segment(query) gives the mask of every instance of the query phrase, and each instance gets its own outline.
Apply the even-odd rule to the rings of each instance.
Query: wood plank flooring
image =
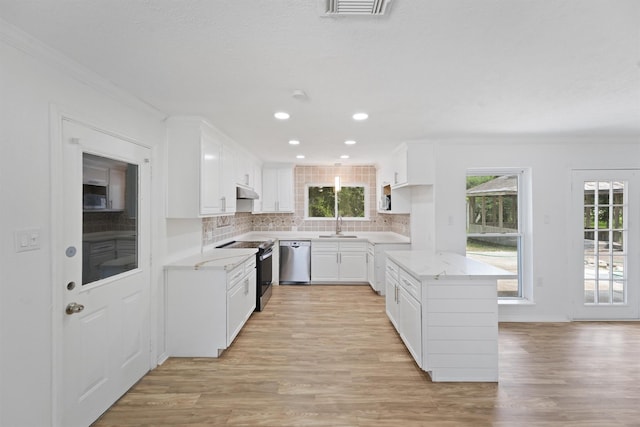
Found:
[[[377,295],[367,286],[277,286],[264,312],[254,313],[231,347],[218,359],[192,358],[172,358],[143,378],[95,423],[96,427],[123,426],[492,426],[640,426],[640,322],[553,323],[516,323],[500,325],[500,383],[434,383],[416,366],[384,313],[384,298]]]

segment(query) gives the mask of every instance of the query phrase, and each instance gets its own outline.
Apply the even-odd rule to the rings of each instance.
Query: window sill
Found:
[[[537,305],[533,301],[523,298],[518,298],[516,299],[498,299],[498,305],[501,306],[508,306],[512,305],[523,306],[532,306]]]

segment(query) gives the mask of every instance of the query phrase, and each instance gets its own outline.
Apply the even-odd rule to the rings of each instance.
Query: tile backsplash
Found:
[[[207,218],[202,219],[202,236],[203,246],[210,245],[218,241],[251,231],[309,231],[328,232],[335,231],[335,220],[331,219],[323,220],[307,220],[304,215],[305,191],[307,184],[318,185],[322,184],[333,186],[334,176],[340,176],[343,185],[354,184],[364,185],[368,190],[368,204],[369,218],[365,220],[344,220],[342,226],[343,232],[348,233],[379,231],[391,231],[410,237],[410,214],[382,214],[377,212],[376,189],[376,171],[375,166],[295,166],[294,175],[295,213],[277,213],[261,214],[237,213],[232,216],[226,216]]]

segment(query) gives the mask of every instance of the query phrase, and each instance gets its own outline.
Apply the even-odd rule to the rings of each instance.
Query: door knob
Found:
[[[66,314],[70,315],[76,313],[78,313],[84,310],[84,305],[78,304],[74,302],[71,303],[66,306]]]

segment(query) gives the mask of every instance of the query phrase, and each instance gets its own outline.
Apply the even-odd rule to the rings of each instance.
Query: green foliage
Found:
[[[342,187],[341,191],[338,194],[338,207],[339,215],[344,217],[361,218],[365,217],[364,200],[364,187]]]
[[[335,193],[333,187],[309,187],[309,217],[335,217]]]
[[[335,195],[334,187],[327,186],[323,187],[308,187],[309,204],[308,213],[309,217],[322,218],[332,218],[336,216],[335,211],[336,195]],[[365,204],[364,187],[346,187],[345,185],[337,195],[339,215],[346,218],[365,218]]]

